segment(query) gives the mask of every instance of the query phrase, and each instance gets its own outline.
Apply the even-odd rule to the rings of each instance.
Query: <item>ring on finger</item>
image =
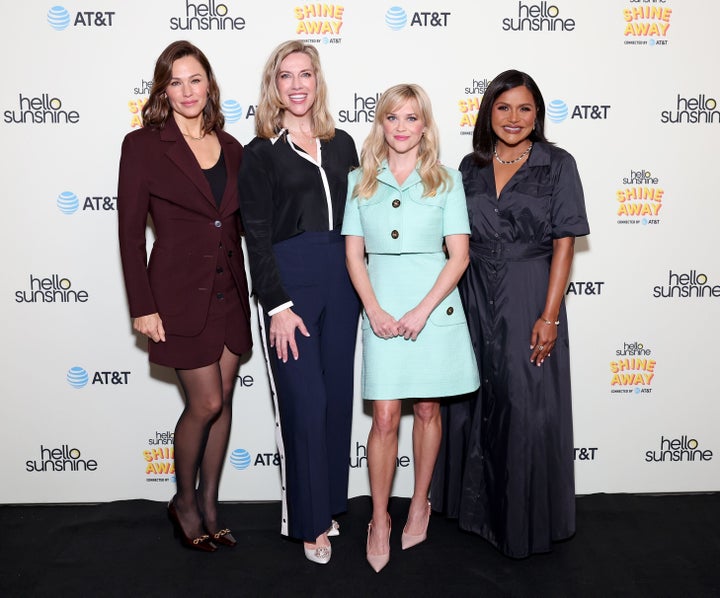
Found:
[[[543,350],[544,349],[544,345],[539,345],[538,348],[539,350]]]

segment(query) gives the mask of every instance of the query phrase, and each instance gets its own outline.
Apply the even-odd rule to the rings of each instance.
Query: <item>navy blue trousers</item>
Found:
[[[346,270],[344,238],[336,231],[318,233],[304,233],[273,246],[283,285],[294,303],[293,311],[302,318],[311,336],[305,337],[296,331],[299,356],[297,361],[290,356],[286,364],[278,359],[275,350],[268,347],[269,317],[263,313],[265,328],[263,335],[271,374],[275,406],[278,447],[281,455],[283,510],[282,534],[311,542],[330,527],[332,515],[347,511],[349,464],[354,382],[354,360],[360,305]]]

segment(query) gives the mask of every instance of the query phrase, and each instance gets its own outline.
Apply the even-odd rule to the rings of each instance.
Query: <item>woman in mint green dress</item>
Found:
[[[390,519],[387,508],[397,457],[401,399],[414,399],[413,445],[415,482],[407,521],[402,534],[403,550],[425,540],[431,507],[427,497],[441,437],[440,398],[471,392],[479,386],[477,367],[460,298],[456,286],[468,263],[469,224],[463,187],[459,172],[441,166],[438,160],[438,134],[427,95],[419,86],[404,84],[389,88],[379,100],[372,129],[363,147],[360,168],[350,174],[343,229],[349,274],[365,309],[362,327],[363,350],[362,397],[373,402],[373,421],[368,440],[368,460],[373,509],[367,542],[367,560],[377,572],[389,561]]]

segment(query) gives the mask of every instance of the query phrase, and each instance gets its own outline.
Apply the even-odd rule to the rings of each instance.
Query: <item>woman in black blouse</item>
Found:
[[[241,210],[249,255],[253,292],[259,300],[260,318],[275,402],[277,442],[281,458],[283,508],[282,534],[303,540],[306,558],[321,565],[330,561],[331,547],[328,536],[340,533],[332,515],[346,511],[352,408],[354,351],[360,306],[346,271],[343,239],[340,234],[349,171],[359,163],[354,142],[346,132],[335,129],[327,104],[327,90],[316,49],[299,41],[288,41],[275,48],[265,65],[256,115],[256,137],[246,147],[239,182]]]

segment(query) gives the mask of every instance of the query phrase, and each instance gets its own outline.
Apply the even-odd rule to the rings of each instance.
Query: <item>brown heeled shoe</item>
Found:
[[[200,510],[201,517],[203,518],[203,527],[207,534],[211,536],[211,541],[217,544],[232,548],[236,546],[237,542],[230,529],[226,528],[221,529],[215,532],[212,532],[207,525],[205,521],[205,514]],[[200,494],[199,490],[196,488],[196,499],[199,505]]]
[[[205,552],[213,552],[217,550],[217,546],[211,541],[210,536],[206,534],[195,538],[191,538],[186,535],[183,529],[176,511],[173,498],[169,503],[167,508],[168,516],[173,526],[175,535],[179,540],[182,545],[188,548]]]
[[[380,572],[388,563],[390,558],[390,545],[391,523],[391,519],[389,514],[387,514],[388,525],[389,527],[387,541],[387,552],[379,555],[371,555],[369,552],[370,548],[369,541],[372,528],[372,520],[368,525],[368,530],[366,546],[366,559],[376,573]]]
[[[226,528],[218,531],[214,533],[209,531],[206,526],[205,529],[210,535],[213,542],[217,544],[232,548],[237,545],[237,541],[232,534],[231,530]]]
[[[424,522],[424,529],[420,534],[414,535],[409,534],[405,532],[406,526],[403,530],[401,540],[402,549],[405,550],[410,548],[426,540],[427,536],[427,532],[431,511],[431,505],[430,501],[427,501],[427,510]]]

